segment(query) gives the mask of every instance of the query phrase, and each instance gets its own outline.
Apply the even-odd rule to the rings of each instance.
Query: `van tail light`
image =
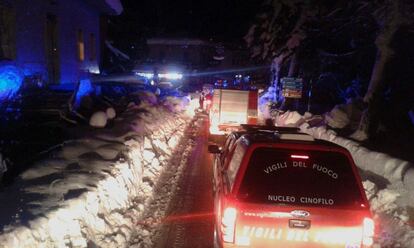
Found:
[[[224,211],[222,217],[221,225],[221,229],[223,237],[223,241],[226,242],[232,243],[234,242],[235,230],[235,226],[237,214],[237,210],[235,208],[231,207],[227,207]]]
[[[372,218],[364,218],[363,223],[363,238],[362,243],[365,247],[369,247],[373,244],[373,240],[375,229],[375,224]]]

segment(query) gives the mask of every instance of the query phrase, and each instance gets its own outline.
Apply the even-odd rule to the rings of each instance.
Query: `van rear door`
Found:
[[[234,90],[220,90],[221,94],[220,115],[220,123],[227,124],[236,123],[238,124],[247,123],[248,96],[248,91]]]
[[[235,231],[235,242],[241,245],[264,247],[360,247],[364,237],[364,223],[370,216],[367,200],[362,194],[359,178],[352,167],[353,163],[342,152],[295,149],[287,149],[271,147],[257,147],[251,155],[243,172],[243,165],[236,178],[242,178],[238,186],[235,186],[237,202],[237,217]]]
[[[238,128],[240,124],[257,124],[258,92],[256,91],[238,90],[222,89],[215,89],[213,94],[212,107],[210,111],[210,133],[215,133],[220,131],[224,131],[228,128],[229,130]]]

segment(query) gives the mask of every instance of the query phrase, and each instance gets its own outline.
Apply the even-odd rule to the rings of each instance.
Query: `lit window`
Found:
[[[84,48],[84,43],[83,34],[82,30],[79,29],[77,33],[77,40],[78,54],[78,58],[80,61],[84,61],[85,57]]]

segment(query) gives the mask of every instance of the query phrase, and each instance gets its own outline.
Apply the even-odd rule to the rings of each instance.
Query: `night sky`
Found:
[[[216,41],[227,41],[234,42],[241,41],[261,4],[262,0],[203,0],[201,1],[191,0],[121,0],[125,10],[120,16],[111,18],[112,29],[115,29],[116,36],[132,39],[154,37],[174,37],[195,38],[212,39]]]

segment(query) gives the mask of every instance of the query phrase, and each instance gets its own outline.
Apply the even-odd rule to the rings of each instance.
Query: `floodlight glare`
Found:
[[[179,73],[171,72],[173,73],[162,73],[158,74],[159,79],[160,78],[164,78],[173,80],[177,80],[182,79],[183,75]]]

